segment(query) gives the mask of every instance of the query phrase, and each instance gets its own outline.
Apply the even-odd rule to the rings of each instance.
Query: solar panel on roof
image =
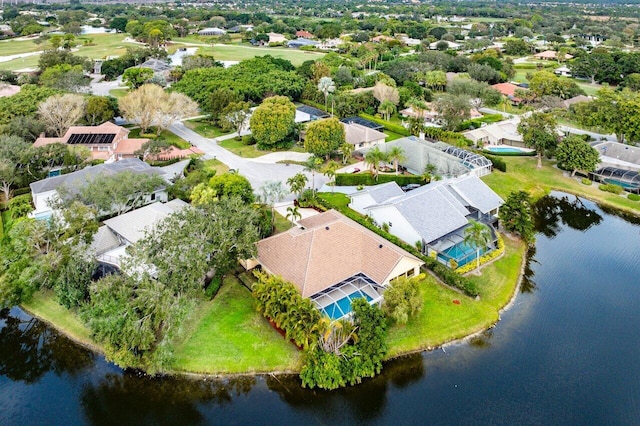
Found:
[[[375,130],[379,130],[384,129],[384,126],[382,125],[366,119],[360,118],[362,117],[352,116],[354,117],[349,117],[341,119],[340,121],[344,123],[348,124],[352,123],[361,125],[369,128]]]
[[[70,144],[111,144],[116,135],[112,133],[110,134],[72,134],[69,139],[67,143]]]

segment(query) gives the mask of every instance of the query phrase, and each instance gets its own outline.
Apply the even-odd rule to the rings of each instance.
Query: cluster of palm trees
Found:
[[[375,179],[377,180],[381,164],[392,162],[394,166],[395,173],[399,174],[399,163],[406,160],[406,156],[404,154],[404,150],[399,146],[393,146],[387,151],[381,151],[377,146],[365,153],[365,162],[369,167]]]
[[[316,309],[311,300],[307,298],[303,298],[293,285],[280,277],[268,275],[264,273],[256,273],[258,281],[253,287],[252,291],[257,304],[258,311],[268,318],[279,328],[285,331],[286,338],[291,340],[297,345],[305,349],[317,342],[320,330],[318,323],[321,318],[320,312]]]

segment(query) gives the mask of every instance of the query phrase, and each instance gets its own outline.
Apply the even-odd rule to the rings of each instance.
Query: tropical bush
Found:
[[[291,340],[300,347],[307,348],[318,340],[318,334],[316,325],[320,319],[320,314],[309,298],[302,297],[296,288],[292,284],[277,276],[271,276],[261,272],[256,272],[257,282],[253,287],[252,291],[257,304],[257,310],[275,324],[279,328],[285,331],[286,338]]]
[[[367,186],[380,184],[395,181],[398,185],[402,186],[410,184],[420,184],[424,183],[422,176],[405,175],[401,175],[379,174],[377,177],[377,181],[370,173],[346,174],[336,174],[335,178],[337,186],[354,186],[363,185]]]
[[[384,295],[383,310],[386,315],[398,324],[406,324],[410,318],[414,316],[421,310],[422,306],[421,289],[419,283],[425,278],[425,274],[421,274],[417,277],[411,278],[400,278],[392,282],[385,291]]]
[[[503,227],[508,231],[519,236],[526,242],[531,242],[534,237],[534,226],[532,210],[532,202],[529,193],[525,191],[512,191],[509,195],[500,210],[499,217]]]
[[[614,184],[601,184],[599,187],[600,190],[616,194],[622,194],[623,191],[624,193],[624,189],[622,186]]]
[[[582,181],[582,184],[589,186],[593,183],[592,182],[590,179],[586,178],[582,178],[581,183]]]
[[[503,172],[507,172],[507,166],[505,162],[503,160],[492,155],[487,155],[483,153],[484,156],[492,162],[493,168],[499,170]]]
[[[632,201],[640,201],[640,195],[636,194],[633,194],[631,193],[627,195],[627,198]]]
[[[397,124],[391,122],[369,114],[362,113],[358,115],[363,118],[384,126],[384,128],[392,132],[405,136],[410,136],[410,131],[401,125]]]

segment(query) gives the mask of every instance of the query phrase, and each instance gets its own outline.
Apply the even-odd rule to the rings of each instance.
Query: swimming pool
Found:
[[[438,257],[442,260],[448,265],[450,260],[451,259],[455,260],[458,266],[459,267],[464,265],[475,260],[476,258],[476,251],[475,247],[474,247],[463,241],[463,242],[458,243],[453,246],[446,249],[439,253]],[[480,250],[480,256],[487,252],[486,248]]]
[[[516,147],[506,146],[486,146],[485,145],[484,150],[497,153],[517,153],[524,154],[529,152]]]
[[[351,312],[351,305],[352,301],[358,298],[364,298],[369,302],[373,299],[367,294],[360,290],[357,290],[352,293],[327,306],[326,306],[321,309],[322,313],[323,313],[333,320],[341,318],[347,314]]]
[[[627,190],[637,190],[640,186],[637,184],[630,183],[615,179],[607,178],[604,179],[604,183],[605,182],[609,184],[613,184],[621,186]]]

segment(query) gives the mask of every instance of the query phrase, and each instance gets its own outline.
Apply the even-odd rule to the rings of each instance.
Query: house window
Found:
[[[152,193],[150,199],[151,201],[155,201],[156,197],[156,194],[154,193]]]

